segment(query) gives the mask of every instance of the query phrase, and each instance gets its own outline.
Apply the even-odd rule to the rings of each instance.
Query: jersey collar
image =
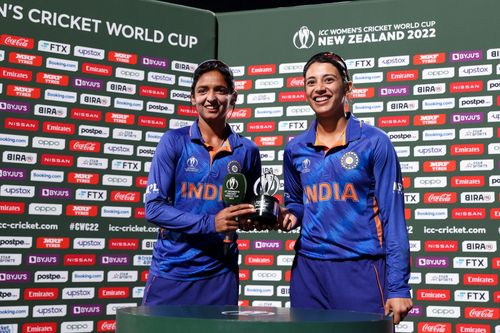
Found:
[[[226,131],[228,132],[228,136],[226,141],[229,146],[224,150],[232,151],[233,149],[238,147],[242,145],[241,138],[238,134],[235,133],[229,125],[230,124],[226,124]],[[196,142],[203,144],[204,144],[204,142],[198,124],[198,119],[191,125],[189,133],[191,141]]]
[[[345,136],[346,138],[346,144],[352,141],[358,140],[361,136],[363,123],[357,118],[351,114],[348,120]],[[310,146],[314,146],[316,141],[316,137],[317,119],[315,118],[312,123],[306,135],[306,143]]]

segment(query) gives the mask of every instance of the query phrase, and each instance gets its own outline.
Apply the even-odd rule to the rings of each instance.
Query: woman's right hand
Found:
[[[280,213],[278,217],[278,228],[284,231],[290,231],[294,229],[298,226],[298,220],[296,216],[287,209],[284,207],[280,207]]]
[[[236,218],[243,217],[246,215],[256,212],[254,206],[250,204],[239,204],[224,208],[215,215],[215,228],[218,233],[222,232],[235,231],[238,229],[239,223]]]

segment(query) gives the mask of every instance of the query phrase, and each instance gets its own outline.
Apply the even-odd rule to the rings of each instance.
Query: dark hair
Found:
[[[350,78],[346,63],[342,57],[332,52],[322,52],[312,56],[307,62],[303,69],[303,73],[304,79],[307,71],[312,64],[317,62],[322,63],[329,63],[336,67],[341,75],[344,82],[350,81]]]
[[[233,79],[233,74],[231,70],[228,65],[221,61],[212,59],[201,62],[198,66],[194,72],[193,77],[193,81],[191,87],[191,94],[194,95],[195,86],[202,75],[208,72],[213,71],[217,71],[222,74],[227,85],[227,86],[232,94],[235,90],[235,85]]]

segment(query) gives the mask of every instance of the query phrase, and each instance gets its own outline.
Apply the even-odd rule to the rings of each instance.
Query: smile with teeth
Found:
[[[322,102],[327,100],[330,98],[327,96],[318,96],[313,99],[317,102]]]
[[[204,107],[209,110],[218,110],[219,108],[219,106],[217,105],[205,105]]]

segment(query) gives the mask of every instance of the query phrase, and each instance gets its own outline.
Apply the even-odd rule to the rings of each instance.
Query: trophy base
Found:
[[[277,223],[279,212],[279,201],[275,197],[267,195],[262,195],[257,197],[252,200],[252,204],[255,208],[257,212],[250,216],[251,219],[259,222],[263,226],[270,228],[274,228]]]

